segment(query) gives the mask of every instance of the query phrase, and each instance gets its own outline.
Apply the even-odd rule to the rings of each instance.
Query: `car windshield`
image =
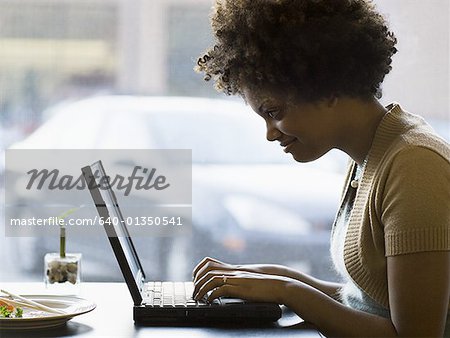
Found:
[[[278,142],[272,143],[265,140],[265,132],[264,123],[250,118],[243,117],[238,114],[214,114],[210,112],[201,113],[179,112],[160,112],[162,113],[141,114],[138,119],[131,121],[134,127],[128,124],[122,119],[116,119],[120,124],[121,135],[129,134],[130,138],[136,138],[135,131],[147,128],[152,144],[151,148],[166,149],[192,149],[193,163],[210,164],[273,164],[292,163],[290,156],[283,154]]]

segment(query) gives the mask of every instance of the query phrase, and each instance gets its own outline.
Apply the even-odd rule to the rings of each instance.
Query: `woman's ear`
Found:
[[[336,95],[331,95],[331,96],[324,98],[321,99],[318,103],[322,108],[334,110],[336,106],[337,106],[339,101],[339,97],[335,96]]]
[[[339,100],[338,96],[337,96],[333,94],[333,95],[330,96],[327,100],[327,104],[329,108],[333,108],[337,105]]]

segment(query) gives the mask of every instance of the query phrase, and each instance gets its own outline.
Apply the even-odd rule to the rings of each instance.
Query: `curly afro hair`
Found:
[[[276,89],[294,94],[299,98],[310,102],[333,96],[346,96],[362,98],[381,97],[380,86],[385,76],[391,69],[391,57],[398,50],[394,47],[397,41],[393,33],[389,31],[386,22],[369,0],[216,0],[211,19],[211,23],[216,43],[200,57],[195,68],[196,72],[204,72],[206,81],[213,79],[216,89],[230,95],[240,94],[244,99],[243,86],[252,86]]]

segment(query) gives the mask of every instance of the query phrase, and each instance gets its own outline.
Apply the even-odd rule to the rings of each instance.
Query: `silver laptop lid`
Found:
[[[141,293],[145,277],[145,275],[137,253],[125,223],[115,195],[112,189],[107,175],[101,161],[100,160],[92,164],[81,169],[100,218],[104,220],[119,220],[112,222],[104,222],[104,227],[113,250],[131,294],[135,305],[139,305],[143,302]]]

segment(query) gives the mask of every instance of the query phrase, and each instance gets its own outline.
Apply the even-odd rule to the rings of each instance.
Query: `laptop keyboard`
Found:
[[[220,300],[216,299],[210,304],[206,303],[206,295],[201,301],[197,301],[192,298],[193,294],[194,286],[193,282],[148,282],[144,284],[143,300],[146,305],[162,307],[193,307],[217,305],[220,305]]]

